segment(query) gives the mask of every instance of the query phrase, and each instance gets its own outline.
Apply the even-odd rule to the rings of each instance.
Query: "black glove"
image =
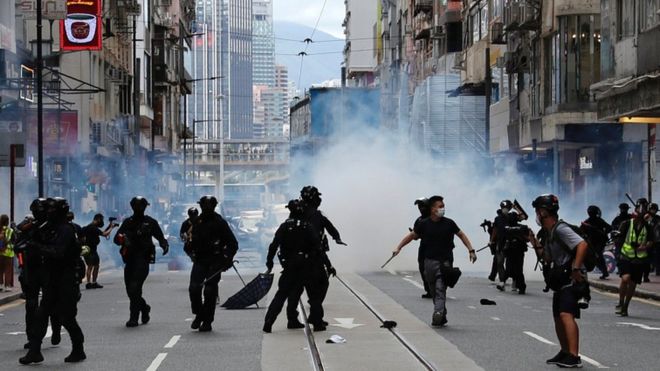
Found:
[[[167,254],[169,251],[169,245],[166,243],[161,246],[163,251],[163,256],[167,255]]]
[[[267,261],[266,264],[266,266],[269,271],[272,270],[272,269],[274,265],[275,264],[271,261]]]
[[[329,267],[327,270],[329,275],[333,276],[334,278],[336,275],[336,271],[334,267]]]
[[[335,240],[336,244],[340,245],[349,246],[340,239],[336,239],[338,240]]]

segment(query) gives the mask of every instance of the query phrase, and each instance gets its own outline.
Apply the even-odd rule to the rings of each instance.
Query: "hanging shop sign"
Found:
[[[60,21],[60,31],[61,49],[67,51],[90,50],[100,50],[102,47],[102,22],[101,18],[102,0],[67,0],[67,16],[64,20]]]

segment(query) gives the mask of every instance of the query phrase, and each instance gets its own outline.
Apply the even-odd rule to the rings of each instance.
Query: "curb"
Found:
[[[0,298],[0,305],[4,305],[12,302],[16,300],[20,299],[21,294],[20,290],[19,292],[13,293],[4,297]]]
[[[593,287],[601,290],[610,292],[618,294],[619,292],[619,287],[617,286],[596,281],[589,281],[589,284]],[[660,301],[660,294],[645,290],[641,289],[636,289],[634,296],[640,298],[653,300]]]

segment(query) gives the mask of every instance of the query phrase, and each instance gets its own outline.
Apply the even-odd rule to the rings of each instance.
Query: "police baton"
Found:
[[[487,245],[475,251],[477,252],[477,253],[481,251],[485,250],[485,249],[490,247],[490,245]]]
[[[391,257],[381,266],[381,269],[383,269],[397,254],[393,252]]]
[[[625,193],[625,196],[629,199],[633,206],[637,205],[636,204],[636,203],[631,196],[627,193]]]

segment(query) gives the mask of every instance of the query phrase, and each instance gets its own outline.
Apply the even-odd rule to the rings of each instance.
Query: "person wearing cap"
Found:
[[[433,296],[430,292],[429,286],[424,273],[424,252],[421,242],[418,251],[418,270],[419,270],[425,292],[422,294],[422,298],[433,298]],[[417,198],[414,203],[418,208],[420,215],[415,221],[413,226],[413,230],[423,220],[430,216],[430,210],[428,206],[428,198]]]
[[[575,318],[580,318],[580,309],[578,302],[584,293],[580,289],[586,281],[586,271],[583,264],[588,248],[587,243],[566,223],[560,220],[558,215],[559,201],[555,195],[545,194],[536,198],[532,204],[536,213],[536,222],[543,230],[547,237],[543,239],[543,247],[535,243],[535,248],[542,251],[546,265],[544,269],[544,277],[547,273],[546,283],[553,291],[552,308],[555,330],[561,349],[559,353],[545,362],[568,368],[582,367],[581,359],[579,355],[579,329]]]
[[[618,239],[615,243],[617,252],[617,264],[621,280],[619,290],[619,302],[615,309],[615,314],[619,315],[623,317],[628,316],[628,308],[636,289],[637,285],[642,283],[642,276],[648,264],[648,252],[653,243],[653,233],[652,229],[647,222],[649,204],[647,199],[641,198],[636,201],[634,217],[624,222],[620,225]]]
[[[631,219],[632,215],[628,213],[629,208],[630,208],[628,204],[626,203],[622,203],[618,205],[619,210],[619,214],[613,219],[611,225],[614,230],[619,230],[619,228],[622,222],[626,221]]]
[[[228,224],[221,215],[214,211],[219,202],[212,196],[203,196],[198,202],[202,213],[196,218],[192,212],[191,219],[191,226],[188,233],[190,254],[193,264],[190,276],[189,291],[192,312],[195,316],[191,324],[191,329],[207,332],[212,330],[212,326],[218,294],[218,284],[221,277],[221,273],[233,266],[233,258],[238,249],[238,243]]]
[[[658,241],[660,241],[660,217],[658,214],[658,203],[651,203],[649,206],[649,212],[646,219],[652,231],[653,243],[649,251],[649,262],[643,276],[643,282],[650,282],[649,274],[655,271],[655,275],[660,275],[660,253]]]
[[[150,320],[150,307],[142,295],[143,285],[149,273],[149,263],[155,263],[155,247],[151,238],[157,239],[164,255],[168,254],[169,246],[157,221],[144,213],[149,204],[147,200],[139,195],[130,200],[130,205],[134,214],[124,220],[118,230],[113,240],[115,244],[121,246],[120,253],[125,264],[124,269],[124,282],[130,303],[129,307],[130,311],[129,319],[126,323],[126,327],[138,327],[138,318],[141,314],[142,323],[147,324]]]

